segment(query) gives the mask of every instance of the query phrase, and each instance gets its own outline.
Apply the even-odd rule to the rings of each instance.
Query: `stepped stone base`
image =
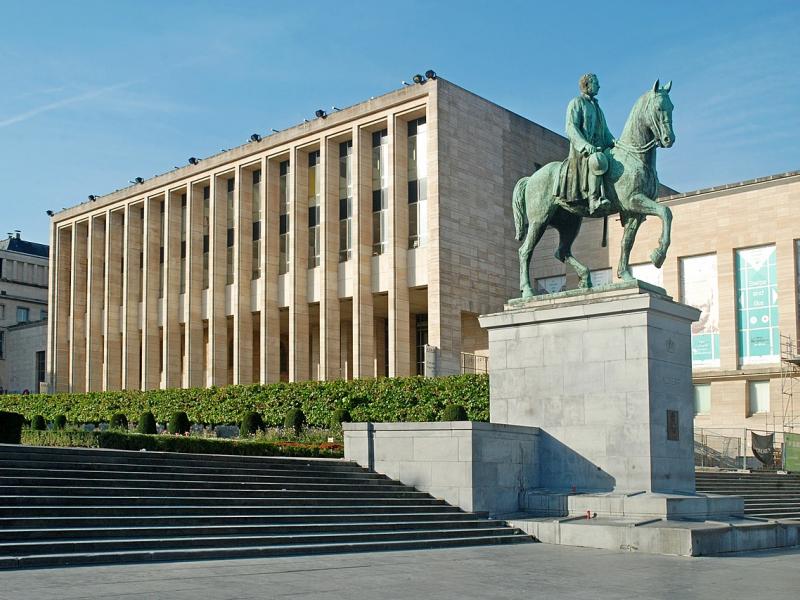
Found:
[[[524,531],[544,543],[657,554],[688,556],[718,555],[727,553],[793,547],[800,545],[800,520],[774,521],[735,518],[703,521],[656,519],[647,520],[573,517],[561,519],[543,518],[528,518],[521,516],[508,520],[508,524]]]

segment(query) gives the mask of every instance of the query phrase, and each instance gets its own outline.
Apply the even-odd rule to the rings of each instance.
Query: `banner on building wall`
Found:
[[[740,364],[752,364],[776,362],[780,359],[780,344],[776,258],[775,245],[736,251],[736,277],[738,355]]]
[[[663,287],[663,275],[662,271],[651,263],[644,263],[637,265],[631,265],[631,274],[637,279],[658,287]]]
[[[786,471],[800,472],[800,434],[788,433],[784,433],[784,467]]]
[[[774,456],[775,452],[774,443],[774,433],[767,435],[761,435],[751,432],[751,443],[754,456],[762,463],[766,466],[771,467],[774,465]]]
[[[537,293],[542,294],[550,294],[565,291],[566,289],[566,275],[562,275],[558,276],[548,277],[536,279],[536,285]]]
[[[719,311],[718,296],[717,257],[713,254],[709,255],[690,257],[681,259],[681,298],[683,302],[701,310],[700,319],[691,325],[692,341],[692,366],[709,367],[720,367]]]

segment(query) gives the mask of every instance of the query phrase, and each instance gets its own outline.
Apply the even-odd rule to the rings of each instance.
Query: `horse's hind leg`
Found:
[[[534,294],[530,280],[530,263],[532,258],[533,250],[541,238],[547,227],[547,220],[530,220],[530,214],[527,232],[519,251],[520,273],[520,286],[522,298],[531,298]]]
[[[631,199],[631,212],[647,215],[657,216],[662,221],[662,229],[658,247],[652,251],[650,257],[652,262],[656,267],[660,268],[664,262],[671,240],[671,231],[672,213],[669,208],[641,194],[635,194]]]
[[[553,222],[553,226],[559,231],[559,245],[555,253],[556,259],[571,266],[575,270],[580,279],[579,288],[587,289],[592,287],[590,272],[588,267],[579,261],[572,255],[571,250],[572,245],[578,234],[583,219],[579,216],[561,212],[564,216],[557,222]]]

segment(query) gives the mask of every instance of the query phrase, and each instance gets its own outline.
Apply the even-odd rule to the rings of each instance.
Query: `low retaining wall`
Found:
[[[345,458],[444,500],[467,511],[493,515],[517,512],[525,490],[539,487],[539,449],[540,429],[533,427],[477,422],[424,422],[420,423],[344,423]]]

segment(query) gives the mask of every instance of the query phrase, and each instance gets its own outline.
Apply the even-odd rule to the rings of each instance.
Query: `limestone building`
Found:
[[[47,246],[22,239],[19,231],[0,241],[0,393],[39,392],[41,383],[46,381],[46,357],[48,258],[49,250]]]
[[[568,145],[563,137],[441,79],[432,78],[342,110],[319,114],[310,121],[201,160],[60,212],[52,216],[51,312],[48,369],[52,391],[71,391],[200,386],[295,380],[458,373],[466,359],[486,353],[486,335],[479,327],[476,315],[501,309],[505,299],[517,295],[517,249],[509,207],[515,182],[539,165],[566,157]]]
[[[630,258],[634,276],[665,288],[675,299],[702,309],[702,317],[692,328],[693,378],[695,386],[695,429],[715,431],[721,435],[740,437],[745,428],[760,431],[800,430],[800,374],[798,370],[798,295],[800,254],[800,171],[669,196],[661,200],[673,210],[672,244],[662,270],[654,269],[648,255],[657,244],[661,222],[649,218],[640,229]],[[587,220],[573,248],[574,255],[592,269],[595,285],[615,280],[622,228],[616,217],[609,222],[609,247],[601,247],[602,223],[598,220]],[[541,293],[577,287],[577,277],[552,257],[558,240],[550,230],[537,248],[532,261],[532,274]]]

